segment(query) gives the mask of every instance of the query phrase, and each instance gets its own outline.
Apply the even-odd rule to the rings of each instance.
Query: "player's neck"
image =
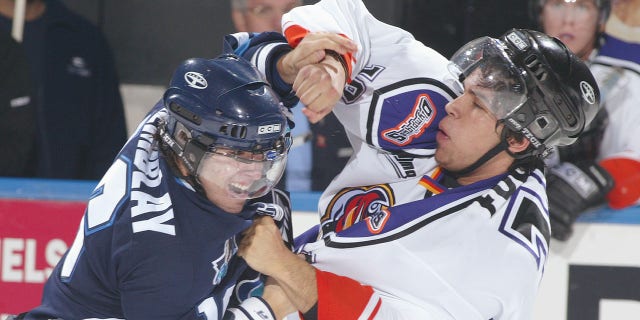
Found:
[[[494,177],[507,172],[514,160],[513,158],[503,151],[498,154],[476,169],[468,174],[461,176],[456,179],[460,185],[468,185],[476,182]]]

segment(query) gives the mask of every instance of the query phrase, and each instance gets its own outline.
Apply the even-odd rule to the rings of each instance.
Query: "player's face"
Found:
[[[197,171],[197,177],[203,187],[208,198],[215,204],[229,212],[234,213],[239,212],[247,199],[259,197],[265,194],[274,187],[281,177],[286,164],[287,155],[273,150],[256,153],[220,147],[216,147],[206,153],[201,161]]]
[[[208,199],[222,209],[230,213],[237,213],[241,211],[247,198],[238,197],[236,193],[242,193],[249,189],[252,184],[262,176],[262,164],[258,162],[243,163],[232,158],[226,156],[215,154],[210,154],[202,160],[199,171],[198,178],[205,192]]]
[[[597,39],[596,36],[599,26],[599,11],[597,6],[593,0],[549,0],[543,5],[541,16],[541,20],[544,31],[549,35],[559,39],[574,53],[584,60],[586,60],[591,52],[595,47]]]
[[[447,116],[439,124],[439,131],[436,138],[438,145],[435,156],[437,162],[444,168],[451,171],[458,171],[466,168],[473,164],[483,155],[499,143],[500,139],[499,133],[502,129],[502,125],[497,126],[497,119],[487,104],[495,99],[495,92],[491,89],[475,84],[480,72],[474,72],[464,81],[464,92],[458,97],[446,105]]]
[[[247,8],[243,13],[245,30],[237,30],[240,31],[256,32],[273,31],[281,31],[281,19],[283,14],[300,5],[300,0],[247,0]]]

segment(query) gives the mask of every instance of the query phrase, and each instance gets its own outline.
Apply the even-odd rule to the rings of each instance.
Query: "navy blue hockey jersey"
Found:
[[[74,319],[219,319],[230,301],[242,300],[251,295],[259,294],[262,287],[259,275],[247,267],[245,261],[236,256],[239,233],[251,225],[252,211],[248,205],[238,215],[226,213],[194,190],[185,182],[175,177],[159,151],[154,136],[157,130],[156,119],[167,118],[167,113],[159,103],[141,124],[122,150],[91,196],[73,244],[53,272],[45,286],[41,305],[30,312],[25,319],[47,319],[51,318]]]

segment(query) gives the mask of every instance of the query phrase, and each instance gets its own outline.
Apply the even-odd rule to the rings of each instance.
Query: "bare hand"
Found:
[[[332,50],[342,55],[351,52],[355,52],[357,48],[356,44],[344,37],[334,33],[324,32],[308,33],[303,40],[299,43],[297,47],[278,61],[277,68],[280,75],[284,81],[291,84],[302,67],[322,61],[325,57],[325,50]]]
[[[272,218],[268,216],[263,216],[255,219],[252,226],[244,232],[239,247],[238,255],[244,259],[250,267],[259,272],[268,275],[275,275],[289,258],[299,259],[284,245],[281,233]]]
[[[302,111],[311,123],[316,123],[333,110],[333,109],[342,96],[346,82],[345,71],[340,62],[329,56],[324,61],[317,64],[305,66],[299,72],[293,85],[293,87],[302,104],[306,106]]]

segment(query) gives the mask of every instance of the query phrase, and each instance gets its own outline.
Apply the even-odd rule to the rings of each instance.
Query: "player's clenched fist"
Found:
[[[316,123],[331,111],[341,97],[346,82],[345,71],[341,63],[332,57],[329,57],[320,63],[303,67],[298,74],[294,83],[293,88],[300,100],[306,107],[303,111],[311,123]]]
[[[279,271],[272,269],[278,267],[279,263],[274,263],[273,261],[281,260],[294,255],[289,249],[285,247],[280,231],[271,217],[263,216],[255,219],[252,226],[244,232],[239,247],[238,255],[245,259],[248,265],[258,272],[268,275],[276,274]]]

